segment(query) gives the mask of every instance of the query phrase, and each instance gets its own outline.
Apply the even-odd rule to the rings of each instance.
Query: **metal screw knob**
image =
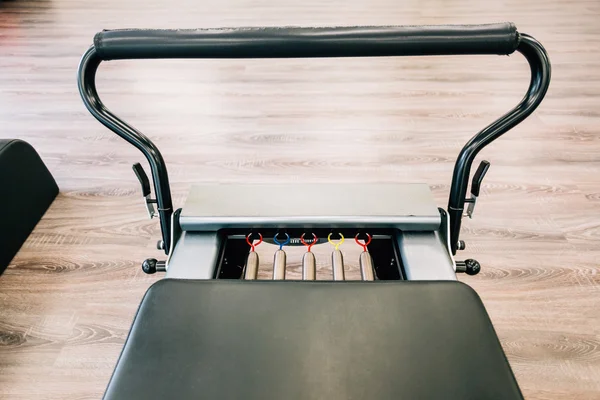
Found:
[[[468,275],[475,275],[479,273],[481,269],[481,266],[478,261],[477,261],[473,259],[468,259],[464,261],[457,261],[456,264],[456,272],[458,273],[460,272],[465,273]]]
[[[153,274],[157,272],[158,271],[166,271],[166,262],[164,261],[157,261],[156,259],[150,258],[145,260],[142,264],[142,269],[144,273],[149,274]]]

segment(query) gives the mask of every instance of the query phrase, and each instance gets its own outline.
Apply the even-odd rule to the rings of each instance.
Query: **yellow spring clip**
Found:
[[[339,250],[340,245],[344,244],[345,239],[341,232],[339,235],[341,239],[335,244],[331,239],[332,233],[330,233],[327,238],[328,242],[334,247],[334,251],[332,253],[332,259],[333,279],[337,281],[340,280],[342,281],[345,280],[344,268],[343,257],[341,250]]]

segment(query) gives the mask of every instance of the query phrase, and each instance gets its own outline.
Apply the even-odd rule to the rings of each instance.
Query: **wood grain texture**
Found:
[[[143,293],[159,276],[145,276],[138,265],[144,258],[161,255],[153,247],[160,234],[157,222],[146,221],[131,163],[143,160],[141,154],[101,126],[86,112],[77,92],[75,77],[78,60],[100,29],[132,27],[167,28],[280,25],[309,26],[515,22],[520,31],[532,34],[546,46],[553,66],[552,84],[545,101],[532,117],[479,154],[492,162],[474,220],[465,220],[463,234],[469,248],[460,256],[478,258],[484,269],[477,277],[461,277],[480,293],[527,399],[600,399],[600,107],[600,3],[594,0],[478,1],[305,0],[145,1],[18,0],[0,3],[0,136],[24,138],[38,150],[62,189],[59,196],[0,280],[0,397],[8,399],[98,399],[104,391]],[[508,57],[481,56],[324,60],[123,61],[102,64],[98,79],[99,91],[108,106],[154,140],[163,153],[170,172],[175,206],[182,206],[192,182],[429,182],[440,207],[446,205],[452,166],[459,149],[470,136],[521,100],[528,83],[528,66],[518,54]]]

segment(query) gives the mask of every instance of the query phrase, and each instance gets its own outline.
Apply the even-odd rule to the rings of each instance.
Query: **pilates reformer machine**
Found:
[[[550,82],[550,64],[543,46],[529,35],[519,33],[511,22],[491,25],[306,28],[246,28],[191,30],[109,30],[98,33],[80,63],[78,75],[79,92],[88,110],[100,122],[142,152],[151,167],[152,185],[141,164],[134,165],[149,216],[159,218],[162,236],[157,246],[166,253],[166,260],[147,259],[141,266],[146,273],[165,272],[165,277],[150,288],[143,299],[104,398],[108,399],[193,398],[230,399],[401,399],[518,399],[523,398],[488,316],[476,292],[456,280],[456,273],[478,274],[480,266],[476,260],[455,261],[455,255],[466,246],[459,236],[463,214],[472,216],[489,163],[483,160],[470,181],[472,164],[479,151],[529,116],[542,101]],[[250,185],[208,184],[194,186],[182,210],[173,208],[166,165],[155,143],[107,109],[98,96],[94,79],[100,63],[111,60],[177,58],[211,59],[255,58],[378,57],[436,55],[509,54],[520,52],[531,66],[531,81],[525,97],[516,107],[475,135],[461,150],[455,164],[447,209],[437,208],[427,184],[360,184],[305,184]],[[357,279],[347,278],[353,271]]]

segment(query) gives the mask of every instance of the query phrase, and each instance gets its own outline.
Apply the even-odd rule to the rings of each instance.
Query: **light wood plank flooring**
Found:
[[[477,290],[486,305],[522,389],[527,399],[599,399],[600,393],[600,3],[596,1],[475,1],[309,0],[141,1],[15,0],[0,3],[0,137],[16,137],[29,141],[39,152],[62,188],[58,198],[0,280],[0,397],[8,399],[99,399],[107,384],[143,292],[159,277],[144,275],[139,266],[143,259],[161,254],[153,248],[159,236],[158,222],[147,220],[131,165],[143,158],[137,151],[100,125],[87,113],[78,95],[75,78],[78,60],[100,29],[131,27],[176,28],[277,25],[365,25],[515,22],[520,31],[533,35],[546,46],[552,62],[553,78],[547,99],[533,116],[480,154],[492,162],[474,219],[465,221],[463,235],[469,248],[461,255],[479,259],[484,269],[477,277],[460,277]],[[182,206],[192,182],[429,182],[440,206],[446,206],[453,162],[464,141],[519,101],[527,87],[529,70],[524,59],[517,54],[509,57],[486,56],[324,60],[236,61],[146,61],[105,63],[100,70],[98,87],[107,105],[157,142],[168,164],[176,207]]]

